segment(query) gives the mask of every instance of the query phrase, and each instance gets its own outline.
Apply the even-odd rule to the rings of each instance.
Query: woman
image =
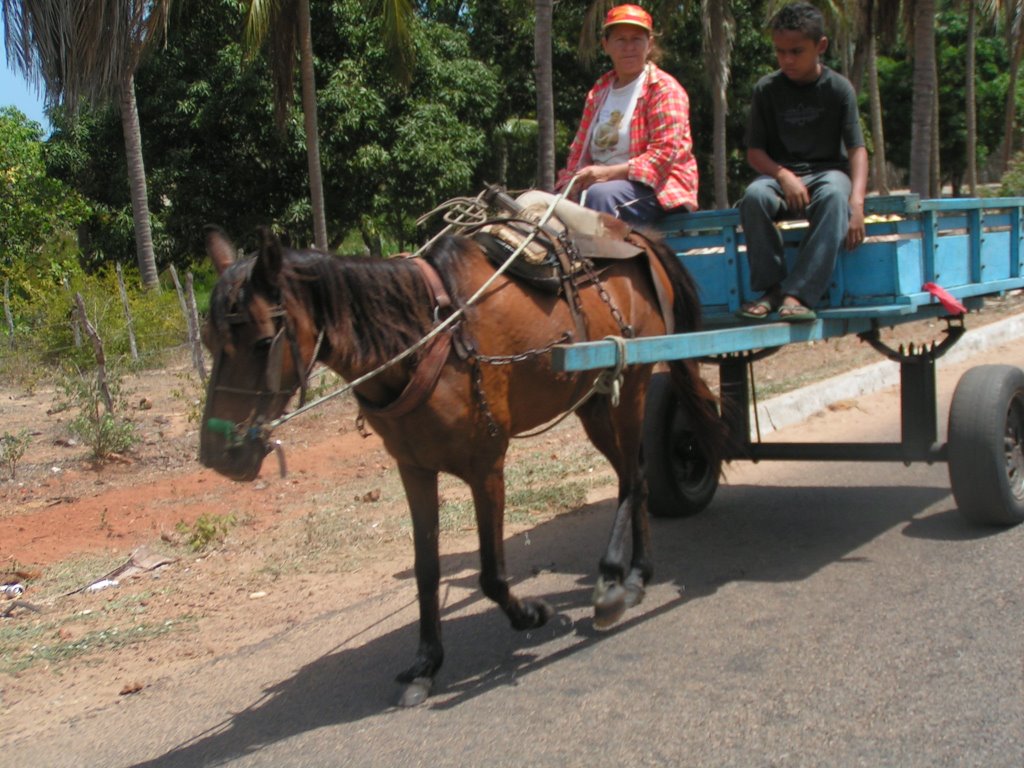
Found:
[[[587,96],[581,123],[571,147],[566,167],[559,175],[556,190],[561,190],[574,178],[572,196],[584,194],[583,204],[590,209],[607,212],[633,224],[653,223],[668,211],[697,209],[698,168],[692,152],[688,97],[680,83],[653,63],[661,56],[654,39],[651,15],[637,5],[626,4],[613,7],[606,16],[603,27],[602,48],[612,61],[612,70],[599,78]]]

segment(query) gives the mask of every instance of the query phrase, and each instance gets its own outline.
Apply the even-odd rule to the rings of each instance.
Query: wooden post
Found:
[[[9,336],[9,347],[13,350],[15,347],[15,330],[12,311],[10,305],[10,283],[9,279],[5,279],[4,290],[4,305],[5,315],[7,323]]]
[[[78,315],[73,309],[70,316],[73,335],[74,345],[77,349],[82,346],[81,326],[78,320]],[[64,286],[66,291],[70,292],[70,284],[66,276],[64,279]]]
[[[121,300],[125,316],[128,333],[132,360],[137,362],[139,358],[133,324],[133,320],[124,283],[122,268],[119,262],[116,265],[116,272]]]
[[[102,341],[87,317],[83,298],[80,293],[76,292],[75,297],[79,322],[92,342],[97,363],[97,375],[100,392],[108,413],[113,413],[113,403],[107,382],[105,363],[105,354]]]
[[[188,321],[189,315],[184,293],[175,268],[173,264],[168,267],[175,287],[183,317]]]
[[[190,341],[192,352],[193,362],[204,388],[207,382],[207,376],[202,345],[200,335],[198,313],[194,293],[193,275],[189,271],[186,275],[186,290],[185,295],[187,306],[186,316],[188,323]]]

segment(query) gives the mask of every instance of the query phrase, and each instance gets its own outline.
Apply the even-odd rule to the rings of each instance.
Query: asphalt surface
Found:
[[[394,674],[411,660],[416,641],[416,609],[410,580],[397,580],[372,598],[307,623],[60,727],[8,745],[0,755],[2,766],[477,766],[968,766],[1020,768],[1024,757],[1024,528],[972,528],[956,512],[945,465],[736,463],[709,509],[694,518],[652,522],[657,570],[644,603],[608,633],[595,632],[590,617],[590,590],[613,510],[609,499],[508,539],[508,563],[519,594],[545,596],[558,611],[546,628],[517,634],[477,590],[475,551],[445,557],[442,592],[447,658],[434,696],[420,709],[397,710]],[[890,390],[855,398],[847,408],[823,411],[779,431],[778,440],[873,440],[892,436],[897,396]],[[1024,350],[1011,343],[976,351],[969,361],[1024,364]],[[965,363],[946,359],[940,372],[940,413]],[[783,400],[766,401],[777,426],[783,419]]]

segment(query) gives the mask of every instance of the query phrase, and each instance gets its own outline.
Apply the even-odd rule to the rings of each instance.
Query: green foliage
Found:
[[[28,295],[13,300],[17,322],[30,332],[17,340],[20,354],[48,364],[73,364],[84,369],[95,365],[93,349],[74,319],[74,297],[77,292],[82,295],[89,321],[102,339],[106,356],[113,360],[128,359],[131,346],[128,321],[122,303],[115,269],[107,266],[93,274],[86,274],[78,264],[71,262],[51,264],[51,270],[36,281]],[[122,270],[138,353],[144,362],[159,362],[164,351],[181,344],[186,338],[186,323],[174,290],[148,291],[142,288],[136,267],[132,265]]]
[[[22,429],[16,435],[6,431],[0,437],[0,463],[6,470],[11,480],[15,480],[17,466],[31,442],[31,437],[28,429]]]
[[[112,408],[108,408],[102,384],[96,372],[73,371],[65,373],[59,383],[59,389],[64,398],[59,406],[75,408],[78,412],[69,424],[69,431],[91,448],[93,457],[104,460],[115,454],[121,453],[132,447],[138,440],[134,424],[123,415],[128,407],[120,376],[109,368],[106,372],[106,388],[111,400]]]
[[[182,520],[176,526],[176,530],[181,534],[187,537],[186,542],[189,548],[194,552],[204,551],[212,545],[222,543],[230,529],[236,524],[236,518],[233,514],[217,515],[203,514],[190,526]]]
[[[1007,196],[1017,196],[1024,195],[1024,151],[1020,151],[1015,154],[1012,159],[1006,172],[1001,180],[1000,195]]]
[[[535,180],[536,148],[532,135],[503,131],[510,122],[535,120],[533,17],[521,0],[473,0],[415,4],[408,30],[415,59],[409,83],[397,81],[378,7],[361,0],[327,0],[311,4],[321,157],[330,241],[352,251],[352,232],[387,253],[420,239],[413,227],[414,218],[448,197],[476,192],[484,182],[503,178],[512,189],[530,186]],[[201,251],[202,225],[219,223],[246,247],[257,225],[271,225],[300,245],[312,241],[303,118],[297,90],[282,132],[275,127],[268,51],[246,58],[240,40],[247,3],[240,0],[209,0],[171,19],[165,46],[144,59],[136,75],[138,110],[143,134],[157,262],[187,268]],[[46,284],[52,264],[64,272],[70,262],[89,275],[114,261],[130,261],[135,248],[121,124],[115,109],[85,109],[73,123],[58,109],[51,116],[56,129],[41,154],[51,181],[76,190],[89,204],[78,217],[64,212],[55,217],[65,235],[34,239],[47,245],[39,263],[7,262],[21,290],[29,292],[40,274]],[[665,56],[663,66],[689,91],[694,149],[704,180],[699,191],[702,204],[711,204],[712,110],[704,53],[701,3],[651,3]],[[742,144],[751,87],[776,65],[764,24],[768,0],[733,1],[735,26],[726,120],[730,194],[734,199],[752,174],[743,157]],[[603,55],[583,65],[577,46],[588,3],[561,3],[554,15],[552,32],[557,154],[561,163],[578,124],[586,92],[609,63]],[[965,36],[963,4],[943,3],[937,20],[943,169],[955,182],[964,168],[963,68]],[[1001,109],[1008,81],[1007,44],[986,28],[978,41],[979,161],[994,150],[1001,138]],[[895,165],[907,166],[911,141],[908,105],[912,102],[909,54],[899,39],[880,62],[888,155]],[[71,236],[78,221],[79,255]],[[59,209],[40,203],[35,212]],[[71,205],[73,194],[57,202]]]
[[[966,170],[966,109],[964,87],[966,52],[965,15],[959,10],[940,13],[936,25],[936,56],[938,61],[940,146],[940,167],[944,180],[958,187]],[[898,47],[878,60],[880,90],[885,131],[887,160],[898,167],[909,168],[912,142],[911,115],[913,75],[912,62],[905,49]],[[979,36],[976,47],[976,95],[979,165],[999,144],[1002,138],[1004,101],[1009,78],[1006,45],[998,38]]]
[[[80,195],[47,173],[41,127],[12,107],[2,107],[0,111],[0,281],[9,280],[13,301],[31,296],[37,281],[44,278],[53,267],[66,261],[73,251],[75,226],[86,217],[88,210]]]

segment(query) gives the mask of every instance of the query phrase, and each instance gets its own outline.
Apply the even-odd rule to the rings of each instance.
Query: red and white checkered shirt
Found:
[[[653,64],[648,64],[645,83],[637,101],[630,126],[630,144],[629,179],[646,184],[654,189],[660,206],[667,211],[685,205],[691,210],[697,210],[698,168],[692,149],[692,137],[690,132],[688,95],[676,79]],[[559,175],[559,189],[580,169],[593,163],[588,146],[591,126],[614,82],[615,72],[610,70],[599,78],[587,96],[580,125],[570,149],[566,167]]]

